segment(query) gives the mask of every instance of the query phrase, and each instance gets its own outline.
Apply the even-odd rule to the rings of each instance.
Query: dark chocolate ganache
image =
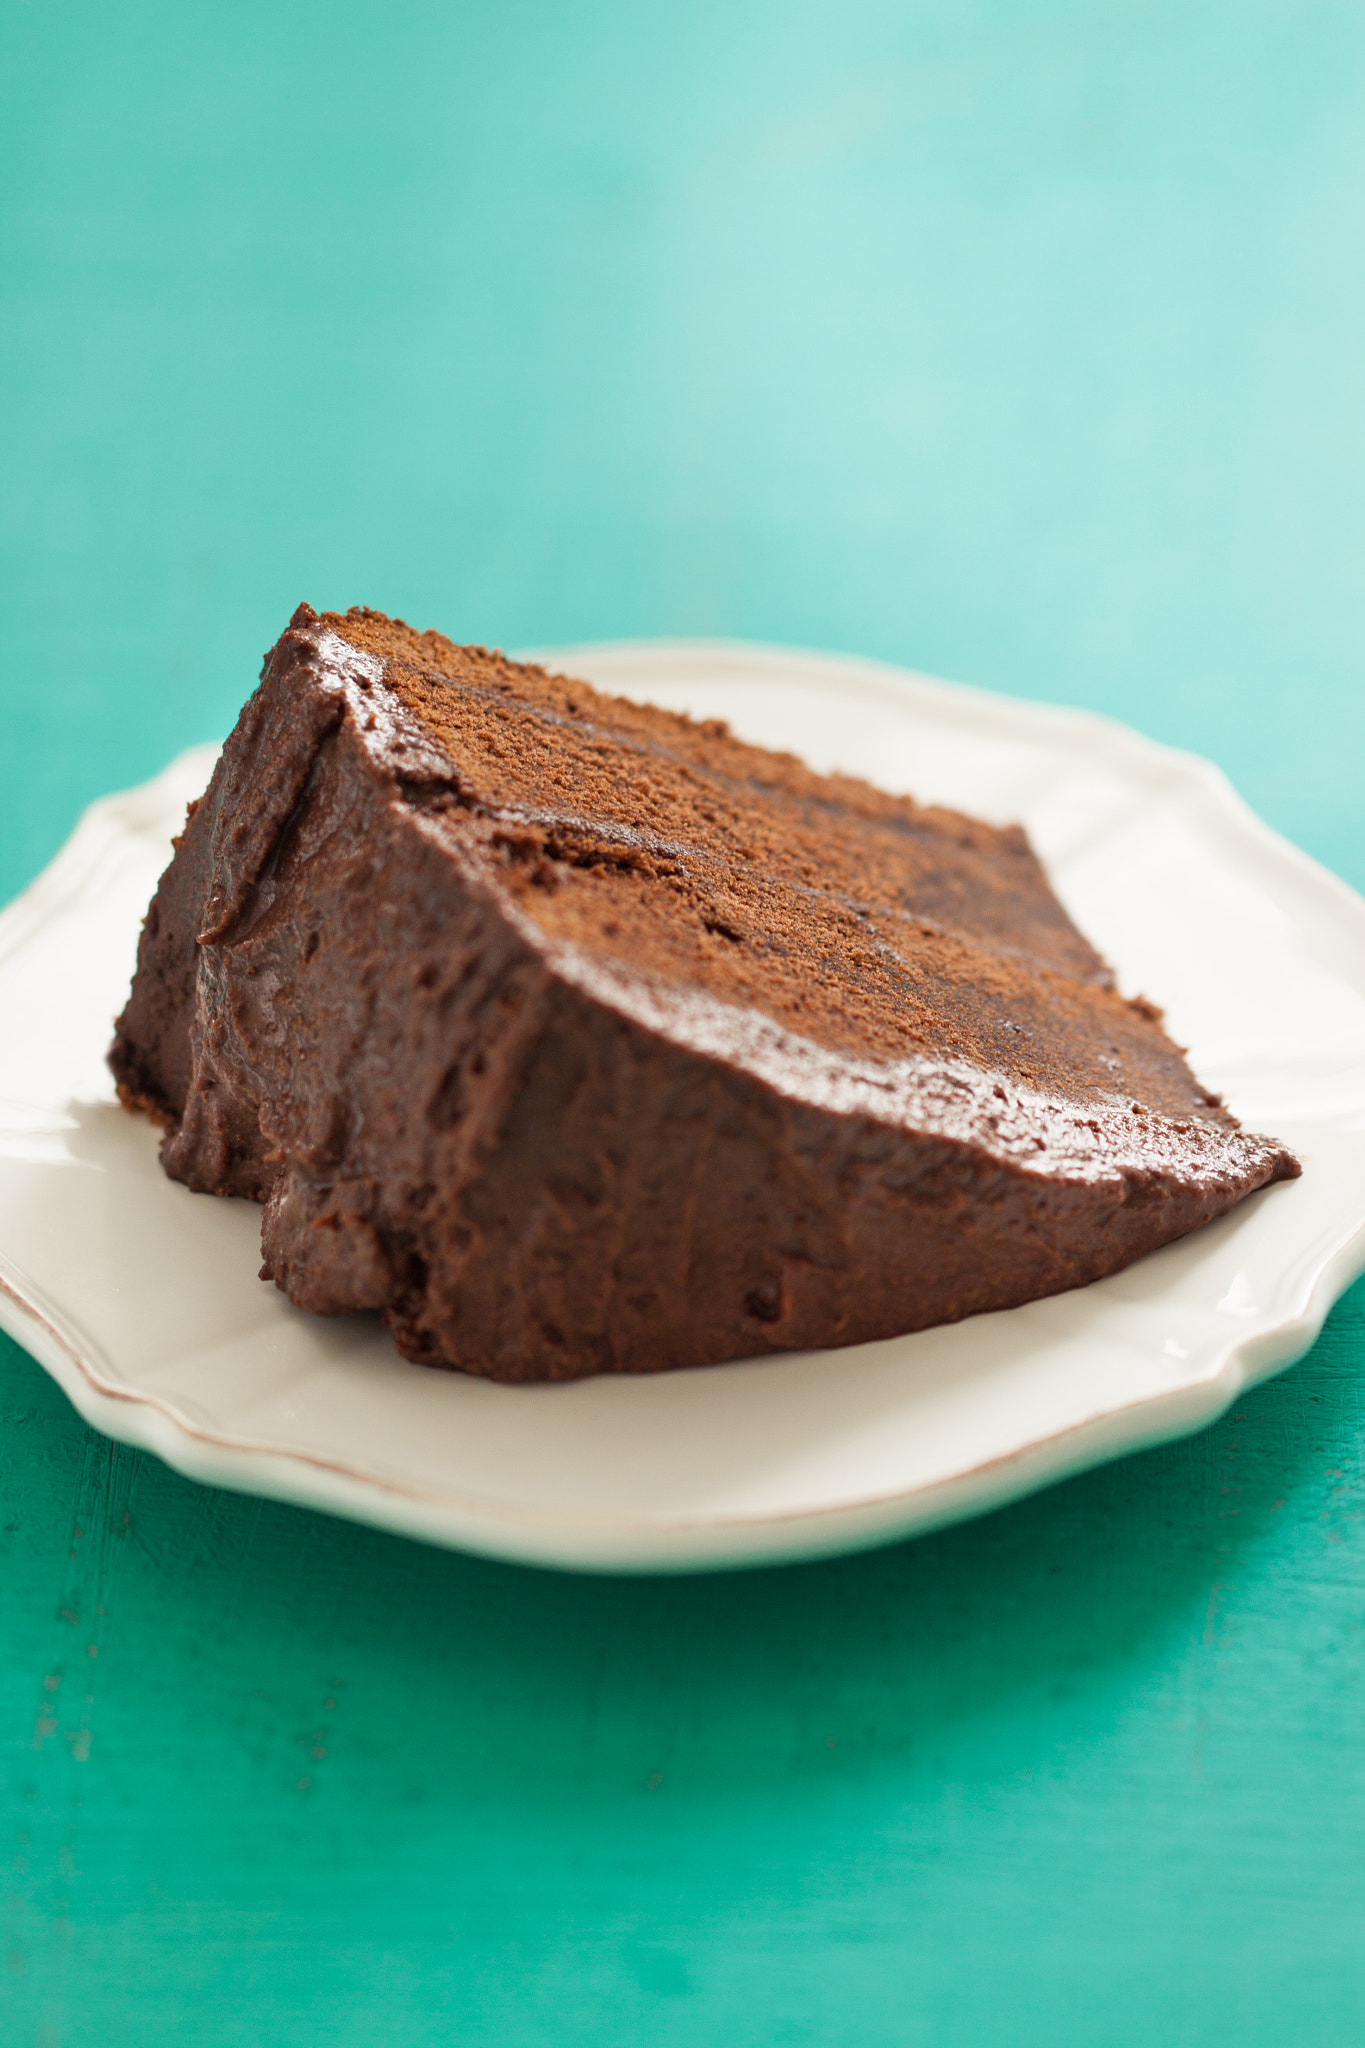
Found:
[[[736,740],[719,721],[695,722],[362,610],[319,616],[302,605],[277,645],[163,876],[145,922],[133,986],[110,1057],[123,1100],[164,1124],[164,1170],[193,1189],[263,1202],[263,1276],[319,1314],[379,1310],[407,1358],[512,1381],[648,1371],[891,1336],[1085,1285],[1222,1214],[1254,1189],[1300,1171],[1283,1146],[1246,1132],[1193,1075],[1149,1002],[1127,1000],[1053,894],[1024,834],[909,801]]]

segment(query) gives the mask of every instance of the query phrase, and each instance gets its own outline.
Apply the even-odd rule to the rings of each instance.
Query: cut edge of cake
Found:
[[[1034,1085],[1025,1048],[1012,1071],[955,1053],[951,1014],[941,1043],[863,1056],[734,995],[758,975],[753,934],[696,933],[664,862],[686,860],[687,842],[630,816],[497,801],[507,746],[539,759],[545,735],[524,714],[528,692],[598,765],[632,794],[607,730],[615,718],[636,752],[652,733],[675,814],[692,818],[709,748],[750,791],[715,828],[721,853],[764,801],[815,848],[826,803],[835,866],[865,831],[879,874],[894,876],[899,843],[961,829],[967,870],[989,843],[1005,845],[1010,888],[1025,888],[1018,842],[979,825],[743,745],[717,725],[650,709],[361,611],[318,616],[302,606],[276,648],[157,889],[111,1059],[123,1099],[164,1122],[166,1170],[196,1188],[263,1198],[265,1270],[298,1304],[325,1312],[380,1308],[408,1356],[510,1379],[694,1364],[884,1336],[1081,1285],[1224,1212],[1252,1189],[1300,1171],[1290,1152],[1241,1128],[1184,1066],[1151,1005],[1118,998],[1103,964],[1058,907],[1037,925],[1080,971],[991,954],[1021,987],[1032,972],[1053,1008],[1072,1002],[1082,1075],[1097,1016],[1138,1045],[1181,1115],[1104,1082]],[[439,685],[482,691],[492,753],[471,752],[458,730],[422,713],[422,649]],[[663,906],[650,924],[642,868],[574,868],[545,849],[568,818],[609,854],[632,832]],[[614,955],[600,935],[614,902],[630,907],[662,961],[703,962],[711,985]],[[874,909],[827,913],[855,964],[889,951]],[[963,947],[938,917],[927,920],[923,945],[939,981]]]

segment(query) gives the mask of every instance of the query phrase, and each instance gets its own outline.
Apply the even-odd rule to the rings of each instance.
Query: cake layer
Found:
[[[194,1188],[262,1199],[264,1271],[305,1309],[381,1309],[408,1357],[514,1380],[647,1370],[886,1336],[1080,1285],[1205,1222],[1298,1164],[1272,1141],[1247,1135],[1193,1077],[1150,1004],[1128,1002],[1053,895],[1026,839],[740,743],[716,722],[695,723],[362,611],[319,617],[302,606],[274,651],[154,898],[111,1060],[124,1097],[165,1121],[165,1170]]]

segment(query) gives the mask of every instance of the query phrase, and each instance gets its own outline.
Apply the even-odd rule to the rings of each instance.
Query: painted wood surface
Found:
[[[1195,1441],[1143,1455],[961,1529],[857,1560],[729,1577],[641,1582],[570,1578],[465,1560],[285,1508],[209,1493],[88,1432],[32,1363],[7,1344],[2,1359],[6,1481],[0,1590],[7,1970],[14,2041],[71,2044],[173,2039],[226,2048],[249,2039],[293,2043],[873,2043],[1355,2042],[1365,2004],[1362,1697],[1365,1693],[1365,1287],[1355,1289],[1309,1361]]]
[[[1360,885],[1365,620],[1365,16],[1346,0],[1142,7],[1005,0],[701,0],[691,8],[535,0],[104,8],[60,1],[0,18],[0,364],[7,440],[0,470],[0,893],[22,886],[92,798],[226,728],[293,603],[363,601],[500,644],[691,631],[851,648],[1010,691],[1093,705],[1218,759],[1268,818]],[[1365,2037],[1365,1295],[1355,1289],[1308,1360],[1197,1440],[1135,1458],[963,1529],[836,1565],[681,1582],[600,1582],[495,1567],[193,1486],[88,1432],[25,1354],[0,1341],[0,2040],[27,2048],[369,2048],[774,2048],[1350,2044]]]

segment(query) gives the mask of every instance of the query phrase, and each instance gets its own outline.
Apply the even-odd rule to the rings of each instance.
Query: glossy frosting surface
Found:
[[[113,1061],[125,1093],[167,1121],[166,1170],[196,1187],[263,1199],[265,1267],[302,1307],[382,1310],[409,1356],[514,1379],[655,1368],[890,1334],[1079,1285],[1202,1223],[1297,1164],[1274,1142],[1246,1135],[1192,1075],[1149,1004],[1127,1001],[1055,898],[1023,834],[915,804],[735,740],[717,721],[698,724],[365,612],[318,617],[302,607],[274,652],[154,902]]]

